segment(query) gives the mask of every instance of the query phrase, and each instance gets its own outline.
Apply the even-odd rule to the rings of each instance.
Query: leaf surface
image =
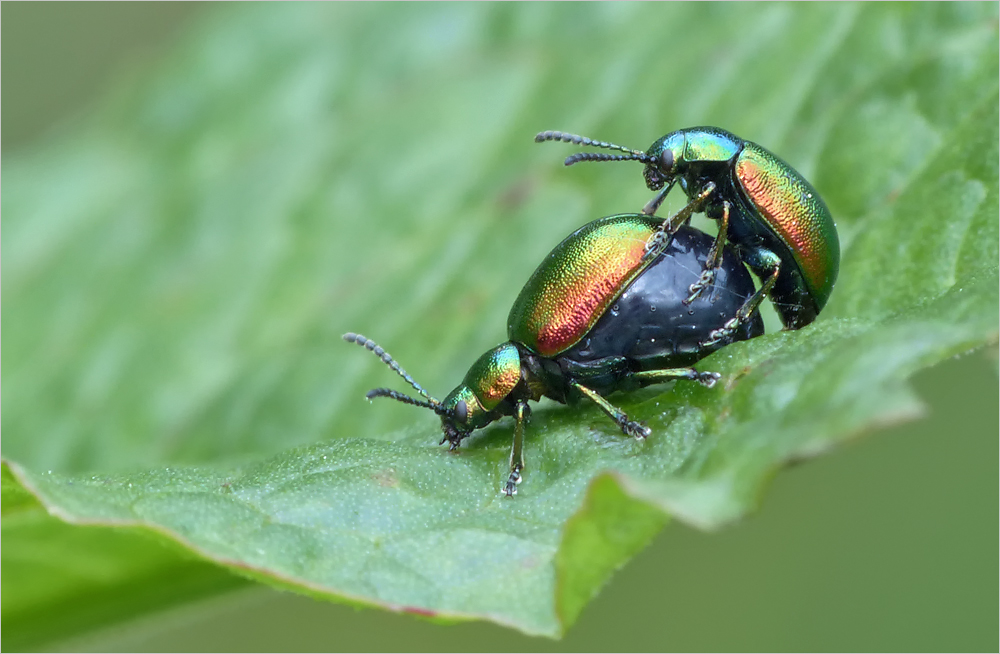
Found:
[[[90,537],[92,560],[67,564],[84,571],[103,560],[113,588],[176,589],[143,606],[106,603],[59,635],[236,587],[243,581],[211,565],[311,595],[449,619],[486,618],[532,634],[561,635],[608,577],[672,518],[713,529],[751,511],[776,468],[922,410],[906,381],[915,371],[998,338],[998,117],[996,5],[952,6],[434,6],[246,5],[221,8],[155,73],[109,97],[86,129],[7,161],[4,194],[3,290],[5,298],[4,573],[42,542],[54,561]],[[522,284],[551,247],[579,225],[603,215],[639,208],[649,198],[635,165],[561,168],[565,147],[530,142],[540,129],[567,129],[641,148],[674,127],[717,124],[780,153],[820,189],[837,219],[843,250],[840,280],[819,321],[797,332],[778,332],[728,347],[698,364],[724,376],[713,390],[679,382],[612,399],[654,429],[646,443],[625,439],[597,409],[540,404],[526,435],[527,470],[516,500],[499,497],[512,428],[504,421],[467,440],[458,456],[444,450],[434,415],[388,402],[367,407],[363,391],[393,382],[391,374],[373,357],[339,340],[344,331],[360,331],[383,344],[425,387],[443,396],[480,352],[504,340],[505,315]],[[27,564],[19,581],[4,575],[4,626],[19,629],[24,647],[50,638],[31,618],[93,591],[93,584],[66,588]],[[663,25],[689,26],[671,33],[670,56],[663,56]]]

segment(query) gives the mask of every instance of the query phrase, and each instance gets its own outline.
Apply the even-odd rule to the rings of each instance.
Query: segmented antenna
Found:
[[[646,163],[651,163],[655,160],[644,153],[637,153],[625,155],[615,155],[600,153],[581,152],[568,156],[563,164],[570,166],[578,162],[585,161],[613,161],[636,160]]]
[[[579,153],[572,155],[565,160],[565,165],[569,166],[581,161],[613,161],[636,160],[649,164],[655,160],[644,152],[628,148],[608,142],[598,141],[585,137],[558,131],[550,131],[539,132],[535,137],[535,142],[558,141],[599,148],[616,150],[626,153],[626,155],[611,155],[600,153]]]
[[[422,396],[428,400],[431,405],[436,406],[440,406],[440,401],[430,395],[403,369],[399,365],[383,348],[370,339],[362,335],[353,333],[345,333],[342,338],[346,341],[356,343],[372,352],[394,371],[398,374],[418,392]],[[407,396],[401,396],[408,398],[413,405],[419,402]],[[382,391],[388,389],[375,389],[375,391]],[[372,397],[370,392],[368,398]]]
[[[636,150],[608,142],[598,141],[585,137],[558,131],[549,130],[539,133],[535,137],[535,142],[554,141],[558,141],[572,143],[579,145],[595,147],[606,149],[611,149],[633,154],[638,154],[645,155],[643,151]]]
[[[370,400],[377,397],[387,397],[394,399],[403,403],[430,409],[439,415],[448,416],[454,416],[454,412],[444,407],[439,403],[434,403],[421,401],[399,392],[386,388],[375,388],[366,393],[366,398]]]

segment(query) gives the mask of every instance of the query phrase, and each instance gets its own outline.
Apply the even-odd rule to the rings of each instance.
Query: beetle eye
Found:
[[[455,408],[455,416],[457,421],[464,424],[466,422],[468,415],[468,408],[467,404],[464,400],[460,400],[457,404]]]
[[[660,160],[659,165],[665,173],[669,173],[674,165],[674,156],[671,149],[667,147],[660,156]]]

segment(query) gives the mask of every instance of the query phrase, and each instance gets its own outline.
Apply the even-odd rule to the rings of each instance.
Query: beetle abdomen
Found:
[[[508,337],[544,357],[553,357],[573,346],[589,332],[623,290],[649,263],[643,263],[646,241],[661,223],[661,219],[641,214],[620,214],[596,220],[580,228],[561,242],[545,259],[532,275],[513,304],[508,320]]]
[[[689,365],[730,342],[747,339],[763,334],[763,322],[757,311],[733,338],[708,347],[699,344],[709,339],[709,333],[728,322],[755,290],[752,278],[731,246],[726,247],[714,284],[688,306],[682,304],[689,294],[689,286],[697,281],[714,239],[704,232],[685,226],[678,231],[669,247],[634,279],[579,342],[559,355],[558,359],[587,365],[600,361],[625,357],[632,371]]]

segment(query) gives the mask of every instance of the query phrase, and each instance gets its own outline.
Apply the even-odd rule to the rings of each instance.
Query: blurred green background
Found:
[[[615,578],[561,642],[533,639],[486,623],[441,627],[409,617],[332,605],[259,587],[145,618],[134,624],[62,644],[67,649],[122,650],[642,650],[997,650],[998,508],[998,387],[994,353],[976,352],[919,374],[913,384],[929,409],[925,420],[887,428],[821,458],[777,474],[758,511],[741,524],[716,534],[704,534],[675,523]],[[2,10],[2,154],[33,147],[61,131],[73,130],[76,122],[117,78],[138,75],[174,44],[206,8],[198,4],[4,3]]]

